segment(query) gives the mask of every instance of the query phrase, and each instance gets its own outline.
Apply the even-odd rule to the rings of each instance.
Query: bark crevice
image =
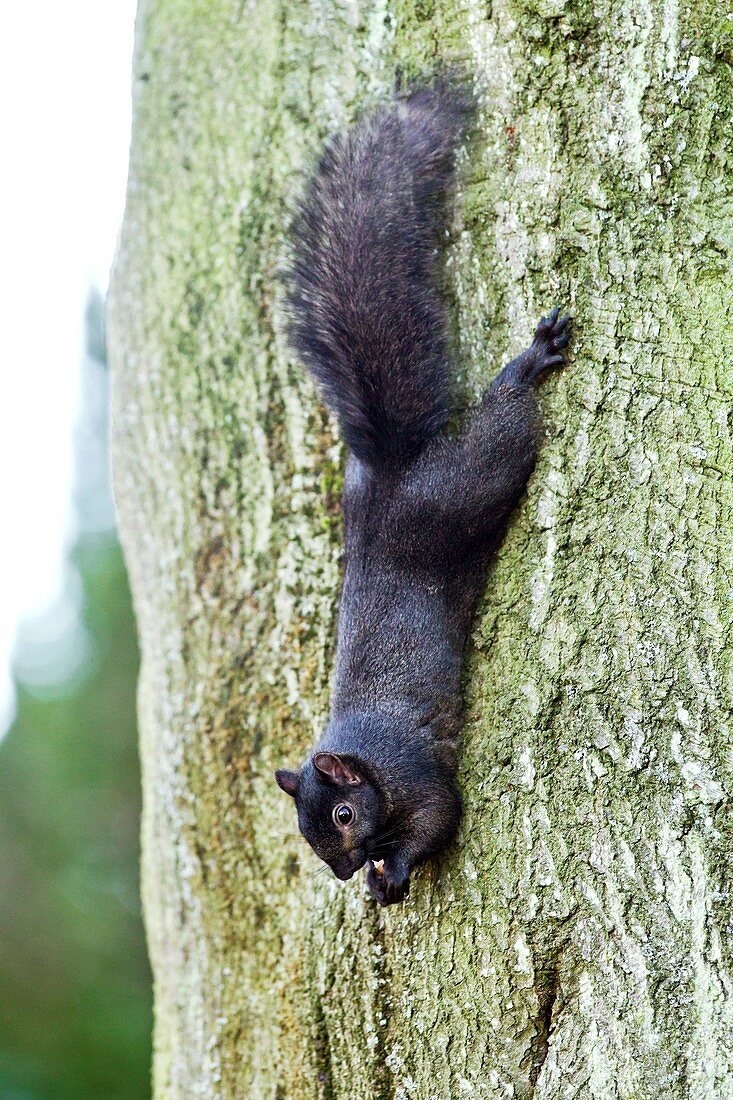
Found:
[[[531,1046],[532,1060],[529,1078],[533,1091],[536,1087],[538,1079],[549,1052],[551,1032],[555,1022],[555,1010],[557,1002],[560,982],[559,970],[561,959],[560,953],[552,966],[537,973],[535,987],[538,1005],[538,1010],[535,1022],[536,1034]]]

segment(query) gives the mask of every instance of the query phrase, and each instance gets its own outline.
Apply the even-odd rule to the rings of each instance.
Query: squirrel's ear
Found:
[[[362,778],[354,769],[350,759],[334,753],[320,752],[313,756],[313,764],[318,771],[333,783],[340,785],[356,786],[362,783]]]
[[[299,784],[299,775],[295,772],[281,769],[275,772],[275,776],[278,786],[286,793],[295,798]]]

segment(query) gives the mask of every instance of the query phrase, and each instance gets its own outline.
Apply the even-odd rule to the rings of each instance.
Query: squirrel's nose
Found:
[[[332,867],[332,869],[337,878],[343,881],[349,880],[353,875],[356,869],[357,868],[346,868],[345,865],[341,864],[340,865]]]
[[[345,882],[352,877],[354,873],[362,867],[366,861],[367,856],[365,847],[359,846],[343,854],[337,863],[331,864],[331,868],[336,876],[336,877]]]

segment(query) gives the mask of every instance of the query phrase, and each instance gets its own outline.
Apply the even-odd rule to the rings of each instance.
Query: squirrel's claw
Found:
[[[410,887],[409,872],[398,866],[391,867],[386,861],[380,872],[371,862],[368,870],[366,879],[369,892],[381,906],[396,904],[402,901],[408,896]]]
[[[536,377],[545,370],[565,364],[566,359],[566,349],[570,341],[572,329],[571,323],[572,319],[570,314],[559,318],[559,307],[555,307],[548,316],[541,319],[537,327],[528,359],[532,378]]]

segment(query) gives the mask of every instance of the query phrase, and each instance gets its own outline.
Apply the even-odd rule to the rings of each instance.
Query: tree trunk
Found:
[[[143,0],[139,12],[129,196],[111,303],[116,488],[142,643],[140,702],[144,780],[144,901],[156,987],[156,1097],[400,1100],[479,1098],[733,1098],[731,723],[733,276],[731,21],[716,1],[639,0],[480,0]],[[526,345],[538,316],[555,304],[568,304],[578,321],[574,363],[543,390],[549,439],[493,570],[468,653],[462,785],[467,810],[457,844],[417,875],[405,905],[378,911],[360,880],[337,883],[299,839],[291,802],[275,787],[272,771],[301,760],[326,718],[339,584],[341,447],[310,383],[285,349],[279,275],[290,208],[324,136],[392,86],[395,72],[424,72],[439,58],[462,61],[483,96],[477,139],[460,156],[461,180],[446,262],[456,330],[457,392],[474,398],[506,359]]]

